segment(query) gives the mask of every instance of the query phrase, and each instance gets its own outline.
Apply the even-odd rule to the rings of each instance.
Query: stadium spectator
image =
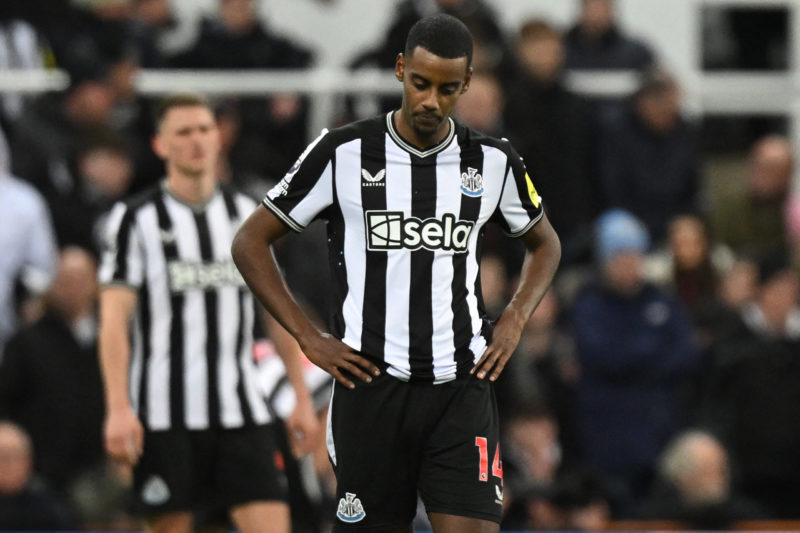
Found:
[[[697,212],[699,180],[698,175],[699,156],[695,128],[682,116],[680,106],[680,90],[673,76],[662,69],[652,69],[643,74],[639,87],[628,104],[618,113],[608,113],[600,125],[598,144],[598,179],[603,205],[628,210],[642,220],[656,243],[660,244],[665,237],[669,221],[677,215]]]
[[[46,531],[74,529],[74,524],[65,507],[62,503],[33,472],[34,458],[29,438],[22,428],[9,422],[0,420],[0,529],[10,531]]]
[[[505,109],[504,119],[510,138],[525,161],[529,172],[536,179],[540,194],[546,199],[552,223],[562,242],[562,263],[566,266],[590,260],[591,222],[601,207],[596,203],[595,176],[592,170],[594,153],[589,110],[585,102],[566,88],[563,83],[564,45],[561,34],[545,22],[538,20],[529,20],[522,24],[514,46],[515,56],[518,65],[517,74],[506,86],[505,96],[508,103]]]
[[[674,290],[693,315],[716,301],[722,276],[733,266],[734,256],[726,246],[712,244],[705,222],[697,215],[679,215],[671,220],[668,225],[666,246],[649,257],[646,266],[648,278],[667,289]]]
[[[104,461],[101,433],[103,414],[102,389],[97,361],[97,322],[96,315],[97,289],[95,260],[87,251],[74,247],[68,247],[61,251],[58,272],[46,297],[46,313],[38,322],[19,330],[8,342],[0,369],[0,417],[11,419],[23,427],[29,433],[36,457],[37,471],[59,491],[64,491],[80,474]]]
[[[717,240],[730,246],[736,254],[758,260],[787,245],[788,237],[786,230],[785,209],[788,199],[795,166],[793,149],[788,139],[775,135],[768,135],[755,142],[750,151],[745,182],[728,193],[712,199],[710,217],[714,236]]]
[[[797,274],[790,266],[786,254],[777,253],[760,261],[758,272],[760,284],[755,300],[744,307],[735,331],[720,342],[714,351],[714,359],[706,401],[700,420],[719,435],[731,453],[733,466],[738,475],[743,495],[761,505],[774,518],[800,518],[797,502],[800,497],[797,480],[800,475],[800,460],[796,453],[800,440],[800,425],[794,413],[800,397],[800,390],[797,386],[800,375],[800,362],[797,356],[800,351],[800,281]]]
[[[59,197],[51,206],[57,238],[61,245],[75,245],[98,252],[100,244],[99,223],[114,203],[123,197],[130,190],[134,173],[134,163],[125,143],[117,136],[109,135],[87,140],[88,144],[80,148],[76,154],[73,172],[76,180],[74,188]]]
[[[690,430],[678,434],[665,449],[658,461],[658,475],[649,496],[637,514],[643,519],[678,521],[688,528],[707,530],[731,529],[738,520],[765,518],[765,514],[758,506],[734,494],[727,450],[713,435],[701,430]]]
[[[108,66],[104,64],[90,63],[70,72],[70,85],[63,93],[43,95],[34,102],[19,125],[12,149],[14,155],[12,167],[14,173],[34,185],[45,197],[52,206],[62,196],[69,194],[79,185],[74,170],[77,154],[94,136],[111,136],[109,122],[114,102],[114,93],[108,79]]]
[[[454,110],[454,117],[470,127],[491,135],[500,135],[505,129],[503,118],[503,112],[505,105],[504,94],[497,77],[488,71],[475,71],[470,83],[470,90],[466,92],[458,102]]]
[[[311,52],[292,40],[277,34],[259,20],[256,0],[218,0],[216,16],[203,18],[198,39],[190,50],[174,58],[172,65],[178,68],[221,69],[297,69],[310,67],[314,58]],[[277,181],[293,163],[292,155],[301,151],[307,140],[306,122],[308,107],[306,100],[300,95],[287,93],[272,95],[267,98],[243,98],[239,100],[242,133],[238,142],[249,144],[246,153],[263,155],[248,162],[249,167],[262,176]]]
[[[645,281],[642,266],[650,241],[645,225],[629,213],[621,210],[610,210],[597,220],[595,241],[599,278],[592,281],[578,294],[571,311],[572,324],[580,365],[577,400],[577,419],[581,457],[586,464],[607,476],[612,493],[616,517],[629,515],[651,481],[655,461],[668,441],[685,421],[686,415],[679,394],[680,387],[691,375],[697,363],[692,337],[692,326],[682,307],[676,300]]]
[[[0,249],[4,250],[0,257],[0,359],[6,341],[20,325],[20,318],[25,322],[32,321],[41,311],[41,296],[47,289],[56,270],[57,250],[49,211],[43,198],[33,187],[10,174],[10,151],[0,130]]]
[[[566,33],[566,68],[571,69],[604,70],[615,69],[644,69],[654,64],[654,54],[648,45],[637,39],[627,36],[619,27],[615,19],[615,0],[580,0],[581,7],[578,22]]]

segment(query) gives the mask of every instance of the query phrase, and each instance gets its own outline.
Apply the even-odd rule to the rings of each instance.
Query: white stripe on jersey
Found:
[[[149,429],[156,430],[165,430],[171,428],[169,387],[170,377],[169,352],[169,342],[172,313],[169,288],[166,275],[167,267],[160,239],[149,238],[143,241],[147,288],[149,293],[150,339],[150,354],[145,371],[146,419]],[[143,207],[137,212],[136,220],[139,236],[160,235],[155,206],[151,204]],[[152,317],[159,317],[154,321]]]
[[[392,331],[392,335],[387,335],[385,345],[385,360],[390,366],[390,373],[396,377],[406,380],[410,378],[410,364],[408,356],[409,332],[409,312],[410,302],[408,285],[397,281],[411,279],[411,256],[405,250],[389,250],[386,281],[387,306],[386,311],[386,324]],[[408,153],[396,150],[394,141],[387,135],[385,140],[386,160],[386,198],[388,211],[402,211],[405,217],[411,216],[411,199],[412,195],[410,157]]]
[[[346,264],[347,272],[348,292],[343,305],[343,310],[346,327],[342,341],[355,350],[361,350],[362,320],[366,263],[362,262],[351,262]],[[360,172],[357,179],[353,174],[353,169],[348,162],[354,157],[359,157],[361,146],[360,138],[342,145],[336,150],[336,189],[340,203],[345,200],[352,208],[342,213],[362,213]],[[365,233],[363,221],[363,214],[359,220],[349,219],[345,221],[344,250],[344,258],[363,253],[365,239]]]
[[[207,329],[197,325],[206,324],[206,308],[204,302],[204,291],[194,290],[184,292],[183,331],[192,333],[183,337],[184,405],[191,408],[185,409],[184,422],[187,428],[194,430],[208,428],[208,371],[206,360]],[[165,198],[166,207],[172,219],[179,255],[182,261],[202,263],[199,238],[192,210],[181,204],[168,194]],[[207,215],[214,203],[213,199],[206,208]]]

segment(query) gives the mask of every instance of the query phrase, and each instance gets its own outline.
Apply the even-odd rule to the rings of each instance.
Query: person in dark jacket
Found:
[[[608,476],[617,516],[626,516],[651,480],[655,461],[668,441],[683,424],[683,408],[679,393],[680,385],[688,379],[696,364],[691,325],[684,310],[677,301],[654,286],[645,283],[641,269],[643,256],[649,245],[649,237],[643,224],[628,212],[613,210],[602,214],[596,225],[596,250],[600,271],[599,279],[588,284],[577,296],[571,315],[580,366],[577,406],[578,437],[584,462]]]
[[[699,160],[696,133],[693,125],[682,117],[680,107],[680,89],[672,75],[661,69],[648,70],[642,77],[639,88],[630,101],[620,112],[606,113],[600,125],[598,141],[598,178],[604,204],[609,207],[618,207],[629,211],[643,221],[654,240],[659,243],[664,239],[669,221],[677,215],[697,212],[699,184],[698,171]]]
[[[97,358],[95,306],[96,298],[96,271],[94,258],[82,248],[68,247],[61,252],[59,271],[47,297],[47,312],[38,322],[19,331],[7,344],[0,369],[0,417],[7,418],[24,427],[30,435],[37,463],[37,471],[58,490],[65,489],[86,470],[104,462],[102,443],[103,400],[102,386]]]
[[[797,273],[790,267],[787,254],[777,253],[759,262],[759,272],[761,284],[754,302],[743,308],[737,329],[719,343],[713,353],[713,364],[709,387],[701,421],[716,431],[730,450],[743,494],[766,508],[771,518],[800,519],[800,490],[797,481],[800,477],[800,421],[797,416],[797,406],[800,400],[800,280]]]
[[[581,0],[581,8],[579,20],[566,34],[566,45],[567,49],[566,64],[569,69],[605,70],[614,69],[643,69],[652,65],[655,57],[649,45],[637,39],[628,36],[616,25],[613,0]]]
[[[600,207],[594,203],[594,174],[591,166],[594,150],[590,124],[590,110],[585,101],[566,88],[562,80],[563,69],[564,45],[560,33],[549,25],[539,20],[530,20],[523,24],[515,44],[516,57],[519,64],[515,78],[507,87],[504,121],[511,139],[524,159],[531,176],[536,179],[541,195],[548,200],[549,209],[548,214],[562,241],[562,266],[587,261],[590,256],[591,222]]]

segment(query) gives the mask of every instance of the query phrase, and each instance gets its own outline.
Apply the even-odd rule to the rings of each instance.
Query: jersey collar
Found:
[[[395,111],[387,113],[386,118],[387,129],[391,137],[396,144],[408,152],[421,158],[424,158],[437,153],[447,148],[455,135],[455,124],[452,118],[448,117],[449,125],[449,131],[445,138],[434,146],[424,151],[413,146],[404,140],[396,129],[392,118]]]

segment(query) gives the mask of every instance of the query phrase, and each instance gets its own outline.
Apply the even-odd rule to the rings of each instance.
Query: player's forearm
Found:
[[[128,381],[130,351],[129,322],[137,303],[136,293],[127,288],[119,287],[106,287],[100,293],[100,325],[98,342],[100,365],[104,386],[107,412],[119,409],[125,409],[130,408]]]
[[[304,375],[303,362],[304,356],[297,342],[288,331],[287,331],[274,319],[270,317],[266,317],[269,335],[275,346],[278,354],[283,361],[287,377],[294,389],[298,403],[311,399],[309,391],[305,381]]]
[[[99,335],[99,345],[101,372],[103,378],[107,411],[130,408],[128,389],[128,369],[130,353],[129,342],[126,326],[118,324],[111,324],[111,319],[103,317]]]
[[[234,261],[247,284],[264,307],[302,346],[304,340],[320,333],[305,315],[290,294],[278,269],[271,248],[271,242],[258,236],[251,231],[246,222],[237,234],[231,250]]]
[[[529,319],[550,286],[557,269],[561,255],[560,241],[548,220],[544,218],[536,228],[523,237],[523,241],[526,247],[526,253],[521,272],[517,290],[502,315],[508,315],[505,319],[513,319],[523,326]]]

